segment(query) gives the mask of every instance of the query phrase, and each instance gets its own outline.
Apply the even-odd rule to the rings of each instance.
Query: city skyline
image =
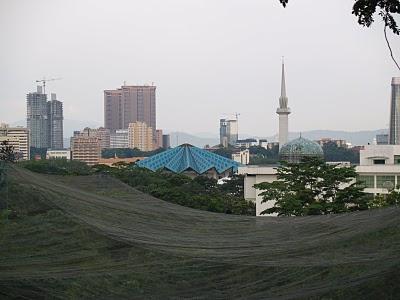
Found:
[[[24,118],[24,94],[34,87],[34,81],[43,76],[61,76],[64,80],[48,83],[47,93],[56,92],[63,98],[65,118],[103,124],[103,90],[120,86],[125,79],[129,85],[155,82],[158,87],[158,104],[157,111],[159,127],[168,131],[205,132],[218,132],[218,119],[240,112],[240,132],[260,136],[269,136],[279,132],[274,117],[280,82],[276,75],[280,68],[280,56],[285,55],[287,64],[292,108],[297,113],[291,117],[291,126],[300,131],[315,129],[345,130],[350,131],[387,128],[389,124],[390,79],[398,75],[390,59],[379,24],[367,30],[360,27],[349,12],[351,4],[343,0],[328,4],[292,3],[284,10],[278,2],[255,1],[223,1],[216,3],[210,1],[186,3],[180,0],[173,0],[172,6],[156,0],[137,4],[138,16],[133,10],[133,5],[125,1],[116,1],[126,7],[122,14],[134,14],[137,18],[123,18],[118,14],[106,14],[112,20],[104,25],[101,21],[106,11],[113,12],[119,7],[102,1],[96,6],[75,1],[57,5],[47,2],[0,4],[1,26],[0,31],[5,37],[4,54],[0,60],[0,79],[8,88],[0,91],[0,105],[7,105],[13,113],[0,112],[0,120],[11,124]],[[29,22],[34,15],[29,13],[35,9],[40,9],[49,17]],[[33,44],[28,48],[21,46],[38,37],[39,31],[42,43]],[[400,49],[400,41],[390,36],[393,50]],[[321,10],[330,10],[331,18],[327,19]],[[361,106],[362,112],[355,121],[354,114]],[[113,47],[104,45],[104,38],[112,42]],[[89,35],[92,29],[100,26],[95,35]],[[243,16],[243,23],[236,22],[239,16]],[[147,21],[154,12],[154,22]],[[68,24],[69,30],[59,30]],[[300,40],[298,31],[304,31]],[[315,9],[309,10],[308,5],[313,5]],[[332,21],[340,18],[341,24]],[[88,14],[91,26],[85,18]],[[358,55],[361,47],[364,55]],[[175,28],[179,28],[179,34],[175,33]],[[77,22],[69,22],[71,17]],[[274,26],[278,20],[280,27]]]

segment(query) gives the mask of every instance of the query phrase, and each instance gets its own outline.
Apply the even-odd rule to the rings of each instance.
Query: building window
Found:
[[[385,159],[374,159],[373,161],[375,166],[376,165],[385,164]]]
[[[395,188],[395,176],[391,176],[387,175],[385,176],[377,176],[377,188],[391,189]]]
[[[395,155],[394,158],[394,164],[400,164],[400,155]]]
[[[362,185],[366,188],[375,188],[374,176],[372,175],[360,175],[362,176],[358,176],[357,181],[362,183]]]

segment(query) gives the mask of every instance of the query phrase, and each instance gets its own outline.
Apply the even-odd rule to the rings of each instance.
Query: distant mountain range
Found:
[[[386,129],[380,129],[376,130],[370,130],[350,132],[348,131],[322,130],[316,130],[301,132],[289,132],[289,139],[294,139],[300,136],[313,140],[317,140],[322,138],[343,139],[355,146],[358,145],[365,145],[372,142],[377,134],[383,134],[389,131]],[[215,136],[206,133],[202,133],[198,135],[189,134],[184,132],[170,132],[171,140],[171,146],[175,146],[184,143],[188,143],[198,147],[203,147],[207,145],[213,146],[219,144],[219,137],[215,135]],[[277,135],[266,137],[253,136],[246,134],[241,136],[241,138],[248,138],[253,137],[257,139],[263,138],[269,141],[277,141],[278,137]]]
[[[383,134],[389,131],[386,129],[379,129],[377,130],[373,130],[357,131],[353,132],[349,131],[323,130],[314,130],[301,132],[301,135],[306,138],[313,140],[317,140],[323,138],[341,139],[345,140],[353,145],[364,145],[368,143],[371,143],[377,134]],[[214,146],[219,144],[219,136],[212,133],[204,132],[195,134],[191,134],[184,132],[169,132],[171,139],[171,146],[179,145],[184,143],[188,143],[198,147],[203,147],[206,145]],[[80,130],[86,127],[96,128],[101,126],[101,123],[94,121],[89,122],[83,121],[66,119],[64,122],[64,146],[68,148],[70,138],[75,130]],[[239,136],[242,138],[254,138],[258,139],[263,138],[269,141],[277,141],[278,139],[277,135],[267,137],[253,136],[248,134],[244,134]],[[26,126],[26,120],[22,120],[17,122],[12,123],[11,126]],[[289,139],[294,139],[300,136],[300,132],[289,132]]]

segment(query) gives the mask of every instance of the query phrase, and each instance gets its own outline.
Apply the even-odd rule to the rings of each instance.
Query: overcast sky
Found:
[[[13,122],[24,119],[26,112],[25,94],[36,89],[35,80],[44,77],[60,77],[64,79],[48,83],[48,92],[55,92],[64,103],[64,118],[103,123],[103,90],[120,87],[125,80],[129,84],[155,83],[157,87],[157,120],[159,128],[183,131],[191,133],[214,132],[218,134],[219,118],[236,112],[240,113],[240,129],[242,133],[264,136],[276,134],[278,125],[276,111],[280,90],[281,57],[285,56],[287,75],[287,91],[292,112],[289,125],[291,131],[303,131],[315,129],[332,129],[352,131],[387,127],[388,122],[391,76],[400,76],[391,61],[384,40],[382,22],[376,22],[371,29],[360,28],[351,12],[352,0],[291,0],[286,10],[275,0],[63,0],[0,0],[0,105],[0,121]],[[390,35],[393,47],[400,59],[400,37]]]

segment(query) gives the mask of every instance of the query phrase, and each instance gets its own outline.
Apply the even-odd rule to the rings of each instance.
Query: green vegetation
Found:
[[[279,146],[276,146],[271,149],[266,149],[260,146],[254,146],[249,148],[250,154],[250,165],[261,165],[276,164],[279,160]]]
[[[10,145],[8,141],[2,141],[0,144],[0,161],[5,162],[14,162],[16,159],[14,151],[14,147],[11,145]]]
[[[148,157],[165,151],[167,149],[160,148],[156,150],[152,151],[147,151],[147,152],[139,150],[139,149],[122,148],[119,148],[115,149],[103,149],[102,152],[102,157],[105,158],[112,158],[116,157],[121,158],[144,157]]]
[[[69,161],[65,159],[52,159],[48,160],[36,160],[38,161],[33,160],[20,162],[19,165],[31,171],[39,173],[57,175],[88,175],[92,173],[92,169],[84,163],[79,161]]]
[[[329,143],[324,144],[322,148],[323,148],[325,161],[332,162],[344,162],[342,161],[350,162],[354,164],[359,164],[360,158],[359,152],[353,151],[353,150],[341,147],[338,147],[336,143],[332,142],[327,142]]]
[[[47,159],[46,158],[47,148],[42,148],[30,147],[30,154],[31,160],[35,160],[37,155],[39,157],[43,160]]]
[[[354,167],[338,167],[334,165],[327,165],[324,161],[316,159],[306,159],[300,164],[283,162],[277,169],[277,176],[278,180],[271,183],[266,182],[255,185],[257,189],[262,190],[263,202],[271,201],[275,201],[275,205],[271,208],[265,210],[262,214],[267,214],[276,213],[281,216],[295,216],[316,215],[349,212],[352,211],[365,210],[369,208],[368,203],[371,199],[363,192],[364,186],[358,182],[352,182],[358,176]]]
[[[187,299],[195,297],[203,299],[398,299],[400,295],[400,220],[398,211],[391,209],[375,210],[369,214],[345,215],[336,221],[333,217],[318,216],[303,218],[254,218],[208,213],[174,206],[147,196],[101,173],[90,176],[51,176],[38,174],[34,176],[26,171],[15,173],[12,169],[8,221],[0,223],[0,299]]]
[[[244,180],[242,176],[237,176],[223,184],[217,184],[216,180],[201,176],[192,179],[186,176],[163,171],[154,172],[123,163],[118,163],[114,168],[103,165],[98,165],[91,168],[79,161],[69,161],[61,159],[53,159],[51,160],[45,160],[21,162],[19,165],[31,171],[44,174],[59,175],[87,175],[95,173],[112,176],[137,189],[145,193],[166,201],[193,208],[198,209],[221,213],[244,215],[255,215],[255,204],[247,201],[243,199],[243,188]]]
[[[145,193],[166,201],[184,206],[213,212],[242,215],[255,215],[255,204],[247,201],[243,199],[243,190],[244,178],[241,176],[236,176],[231,180],[223,184],[217,184],[217,180],[208,178],[204,176],[199,176],[193,179],[181,174],[174,174],[170,172],[162,171],[153,172],[142,168],[119,165],[118,169],[105,166],[94,166],[97,172],[108,174]]]

